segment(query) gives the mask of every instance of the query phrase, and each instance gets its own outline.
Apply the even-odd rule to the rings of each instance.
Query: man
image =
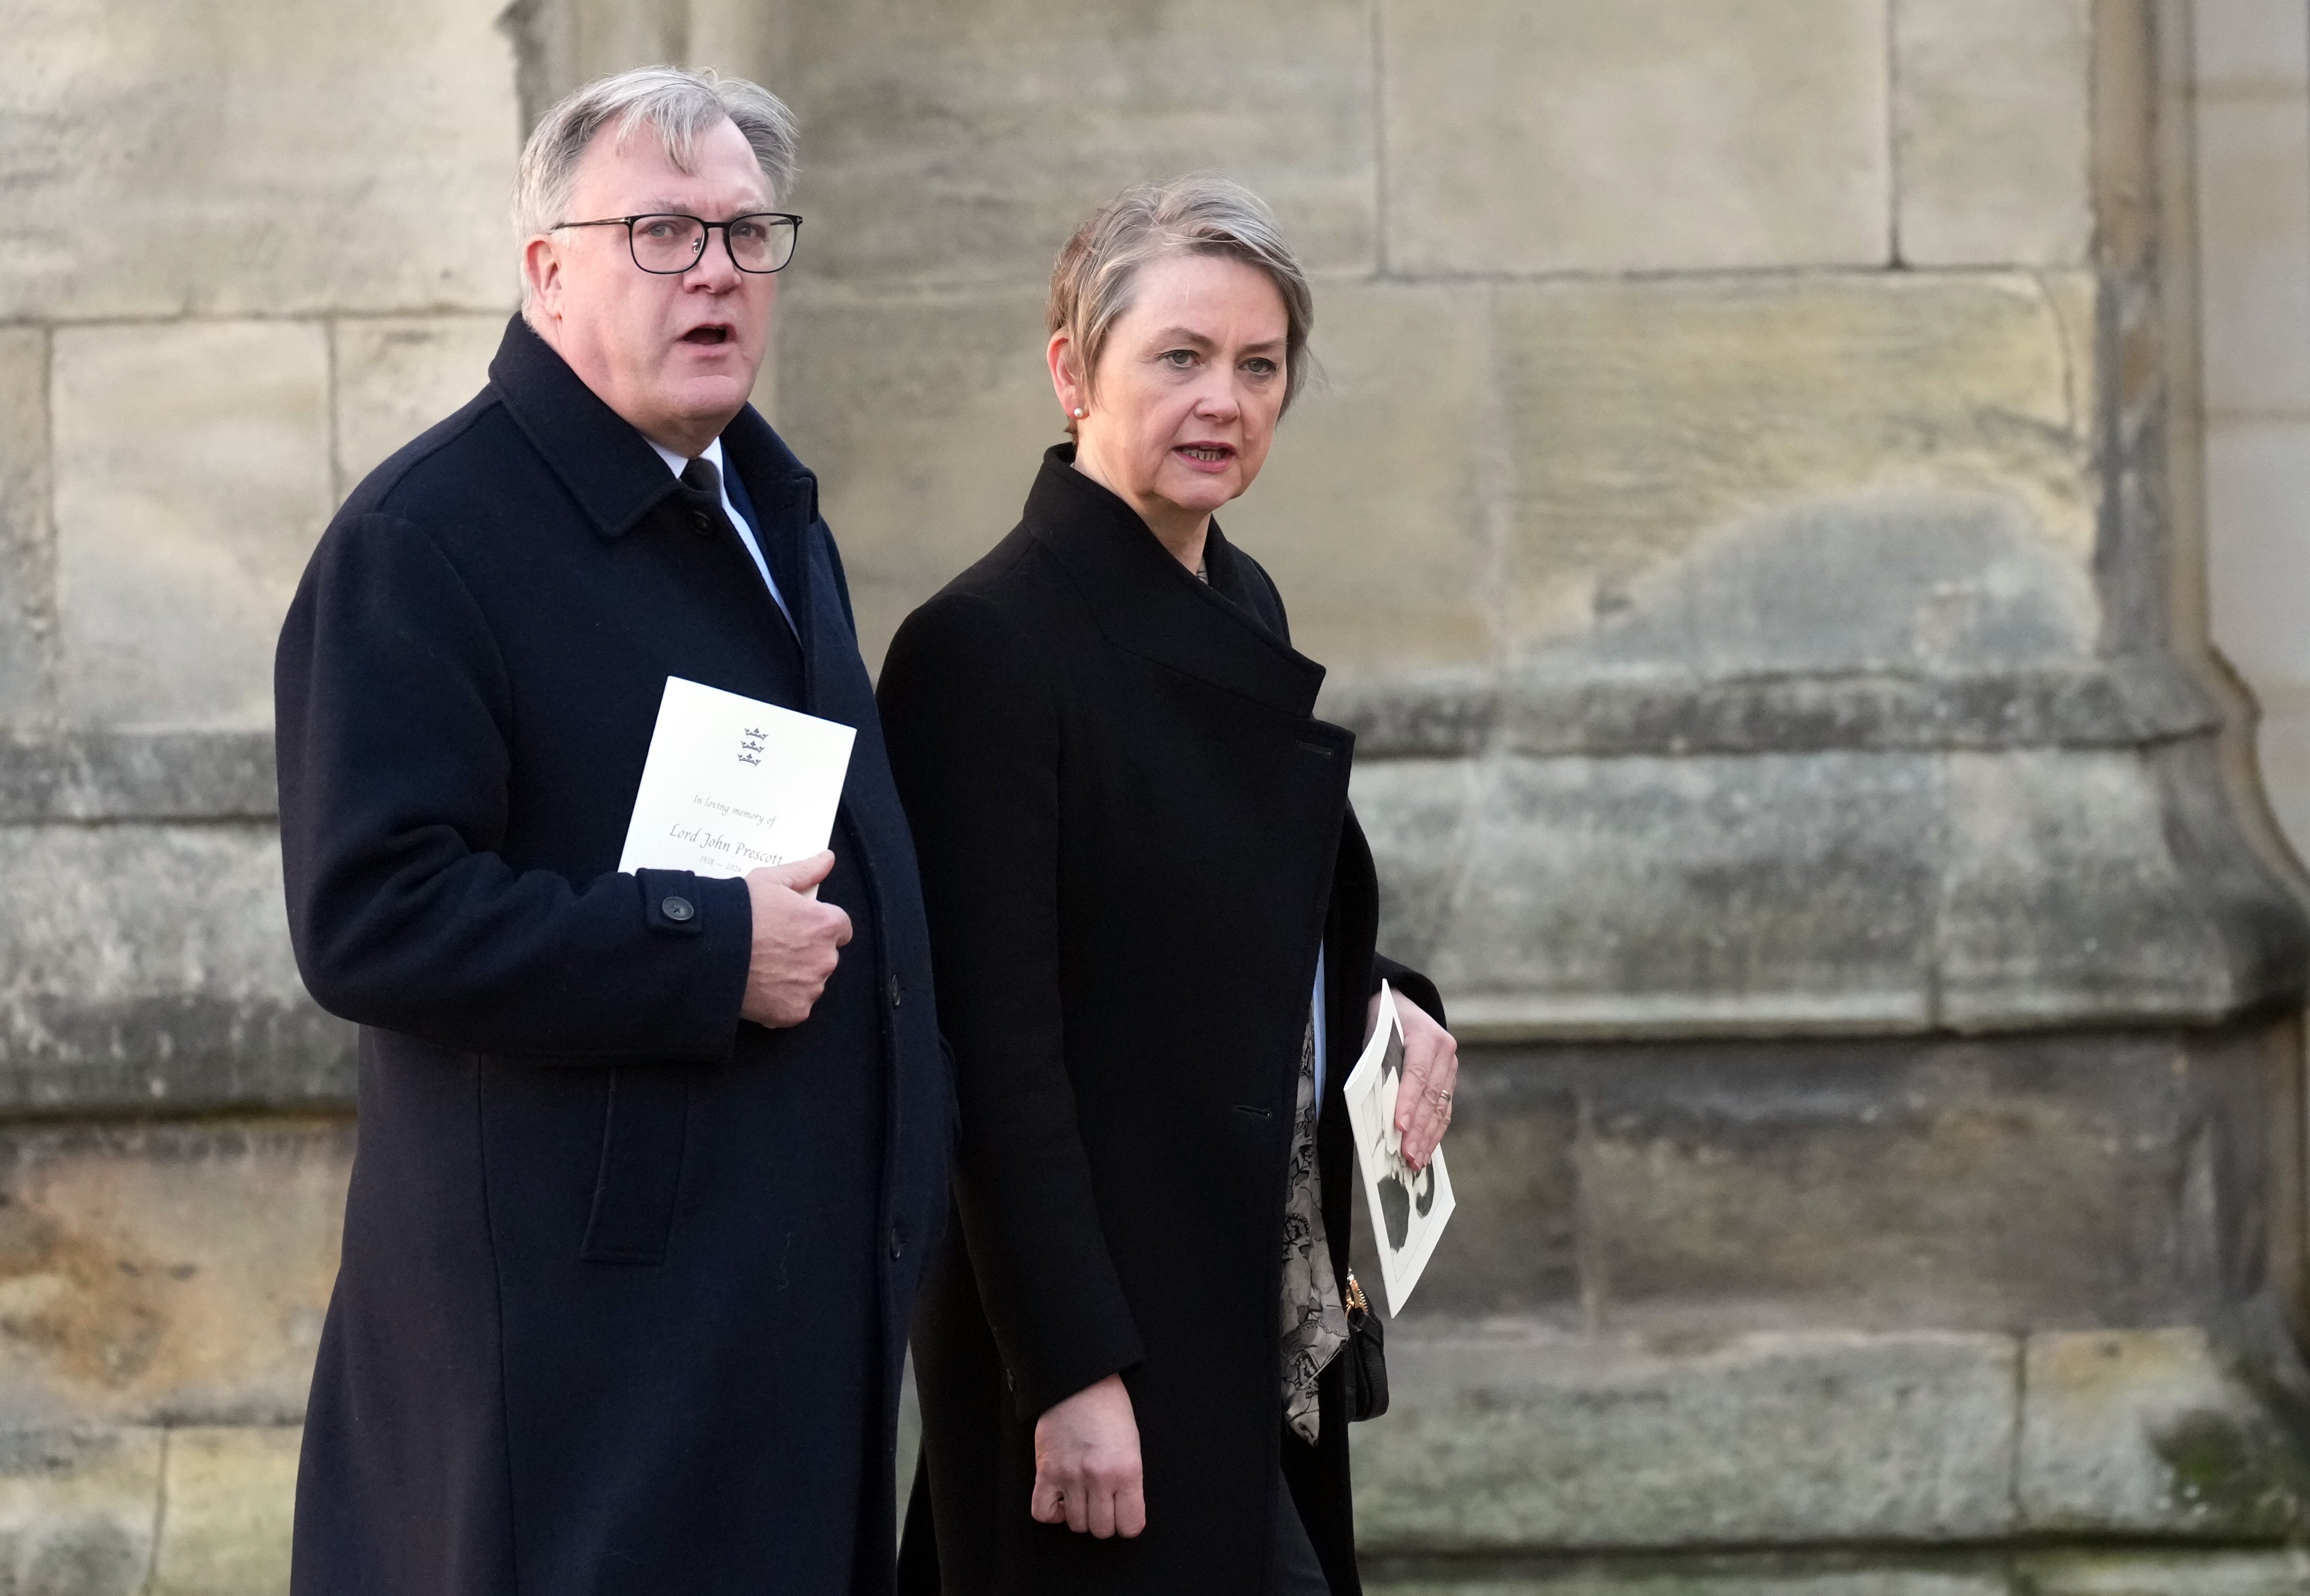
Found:
[[[305,981],[326,1008],[360,1022],[359,1135],[340,1274],[318,1357],[299,1483],[292,1585],[302,1596],[884,1592],[891,1581],[896,1395],[910,1302],[944,1199],[953,1103],[934,1019],[915,863],[815,481],[748,403],[797,221],[778,212],[793,170],[791,119],[753,84],[655,68],[596,82],[551,110],[527,143],[517,197],[525,296],[476,399],[380,466],[350,498],[317,548],[284,626],[276,666],[281,805],[290,925]],[[727,880],[615,868],[666,678],[678,675],[857,728],[830,854]]]

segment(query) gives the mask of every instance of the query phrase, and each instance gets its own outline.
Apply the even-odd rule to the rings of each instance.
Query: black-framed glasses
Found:
[[[627,228],[631,256],[640,270],[656,274],[679,274],[691,270],[702,257],[711,231],[721,230],[733,265],[744,273],[769,274],[783,269],[793,258],[802,216],[789,213],[755,212],[718,223],[681,213],[654,213],[556,224],[554,229],[619,225]]]

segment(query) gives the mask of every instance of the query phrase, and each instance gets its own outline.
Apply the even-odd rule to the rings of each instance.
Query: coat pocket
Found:
[[[690,1071],[677,1065],[621,1066],[612,1070],[604,1107],[597,1177],[580,1257],[587,1261],[632,1264],[662,1264],[666,1255],[685,1158],[690,1106]]]

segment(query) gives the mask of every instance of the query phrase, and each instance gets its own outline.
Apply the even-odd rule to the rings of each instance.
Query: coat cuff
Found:
[[[1426,976],[1382,955],[1375,954],[1370,995],[1376,994],[1383,979],[1440,1025],[1449,1028],[1438,989]]]
[[[719,1063],[728,1058],[734,1045],[752,950],[751,902],[743,878],[713,878],[682,871],[644,870],[636,872],[638,906],[646,933],[653,942],[679,944],[696,972],[691,997],[683,1009],[690,1019],[688,1044],[677,1049],[682,1055]]]

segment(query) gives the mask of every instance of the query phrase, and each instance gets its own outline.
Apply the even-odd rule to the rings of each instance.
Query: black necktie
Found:
[[[721,532],[734,539],[750,567],[757,562],[725,506],[719,472],[710,460],[701,457],[689,460],[679,476],[691,507],[690,514],[693,525],[703,536]],[[791,621],[784,612],[784,606],[772,600],[786,625],[782,629],[791,637]],[[766,549],[760,551],[765,563],[770,551]]]

